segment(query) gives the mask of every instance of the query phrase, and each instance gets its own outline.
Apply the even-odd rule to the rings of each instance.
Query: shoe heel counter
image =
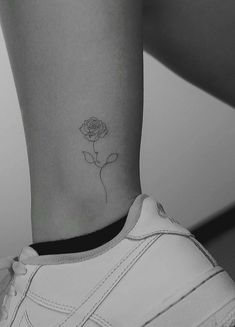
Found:
[[[159,251],[164,253],[167,258],[168,262],[170,262],[175,274],[182,276],[188,277],[193,279],[200,275],[205,273],[218,266],[216,261],[214,259],[208,252],[193,236],[185,235],[179,235],[175,234],[169,235],[165,234],[159,239]],[[160,249],[164,248],[164,251]],[[163,260],[161,256],[161,262]],[[159,257],[161,254],[159,252]]]
[[[189,237],[190,239],[198,249],[208,260],[214,267],[218,266],[218,264],[214,257],[210,254],[206,248],[193,236],[195,235],[192,235]]]

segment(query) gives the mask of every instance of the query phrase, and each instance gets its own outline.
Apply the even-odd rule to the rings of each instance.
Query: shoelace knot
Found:
[[[12,297],[18,296],[17,295],[17,291],[15,285],[15,278],[18,276],[26,275],[27,274],[27,270],[25,266],[22,262],[18,261],[17,261],[13,258],[6,258],[0,260],[0,270],[8,269],[10,273],[12,276],[11,281],[5,287],[5,289],[9,288],[7,294],[5,295],[1,309],[1,317],[0,321],[3,320],[7,320],[8,318],[8,313]]]

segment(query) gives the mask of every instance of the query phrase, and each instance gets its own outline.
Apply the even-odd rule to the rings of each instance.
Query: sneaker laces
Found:
[[[17,258],[10,257],[6,257],[8,258],[4,258],[0,259],[0,271],[3,270],[8,270],[9,274],[5,277],[3,279],[0,284],[0,296],[4,294],[8,288],[8,291],[4,297],[3,302],[1,308],[1,314],[0,321],[8,319],[8,313],[10,305],[11,299],[17,295],[17,290],[15,286],[15,279],[17,276],[21,276],[27,274],[27,270],[24,264],[16,259]],[[10,273],[10,277],[9,279],[9,275]]]

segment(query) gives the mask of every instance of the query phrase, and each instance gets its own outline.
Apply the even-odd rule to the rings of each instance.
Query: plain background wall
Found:
[[[151,194],[163,204],[168,214],[175,217],[186,226],[191,227],[211,215],[235,201],[235,111],[229,107],[182,80],[145,53],[145,100],[143,134],[141,158],[141,167],[143,191]],[[31,242],[30,223],[30,199],[29,176],[26,149],[19,107],[13,79],[5,46],[2,35],[0,30],[0,196],[0,256],[9,255],[14,255],[19,252],[20,248]]]

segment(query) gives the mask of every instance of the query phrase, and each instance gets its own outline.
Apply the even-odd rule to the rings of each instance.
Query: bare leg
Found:
[[[147,51],[184,78],[232,106],[235,107],[235,94],[234,90],[235,80],[235,44],[234,40],[235,30],[235,4],[234,0],[228,0],[224,1],[216,0],[199,0],[195,1],[183,0],[144,0],[144,46]]]
[[[1,21],[12,66],[24,123],[28,152],[31,180],[32,202],[32,218],[33,238],[35,242],[67,238],[91,232],[109,224],[126,214],[135,196],[141,192],[139,173],[139,154],[142,119],[142,58],[143,54],[142,39],[142,0],[34,0],[0,0]]]

